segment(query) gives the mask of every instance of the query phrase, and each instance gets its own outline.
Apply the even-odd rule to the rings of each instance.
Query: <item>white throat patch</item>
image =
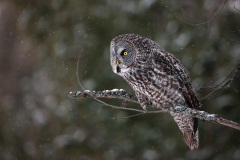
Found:
[[[121,71],[122,73],[127,72],[131,69],[129,68],[123,69],[122,67]]]

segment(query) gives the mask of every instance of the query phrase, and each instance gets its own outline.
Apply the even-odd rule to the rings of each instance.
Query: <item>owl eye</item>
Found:
[[[128,52],[126,51],[122,51],[121,54],[123,56],[127,56],[128,54]]]

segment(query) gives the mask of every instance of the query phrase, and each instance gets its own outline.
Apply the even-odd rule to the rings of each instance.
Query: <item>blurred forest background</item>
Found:
[[[181,132],[168,114],[149,114],[131,117],[136,112],[117,110],[103,106],[92,99],[72,100],[68,96],[69,91],[80,90],[76,75],[77,56],[81,55],[79,66],[79,78],[85,88],[91,90],[100,90],[118,88],[133,92],[126,82],[112,72],[109,61],[109,46],[111,39],[120,34],[127,33],[136,33],[154,40],[166,50],[178,57],[190,72],[193,84],[196,89],[207,79],[213,76],[213,81],[210,85],[216,84],[225,78],[240,60],[240,1],[236,0],[225,1],[221,0],[203,0],[199,1],[183,0],[163,1],[154,0],[0,0],[0,145],[0,160],[38,159],[65,160],[63,159],[108,160],[119,159],[123,160],[192,159],[209,159],[213,160],[240,159],[240,131],[211,123],[200,121],[200,148],[193,151],[189,150],[183,139]],[[211,99],[202,101],[202,109],[212,113],[217,113],[228,119],[240,122],[240,75],[239,71],[231,86],[223,90],[218,96]],[[192,25],[212,20],[211,22],[197,25]],[[122,104],[116,100],[108,103]],[[207,94],[199,92],[199,98]]]

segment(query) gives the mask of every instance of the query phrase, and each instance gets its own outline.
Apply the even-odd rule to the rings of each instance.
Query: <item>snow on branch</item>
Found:
[[[142,113],[151,113],[170,112],[180,112],[183,114],[189,115],[196,118],[207,121],[210,121],[215,123],[224,125],[235,129],[240,130],[240,124],[236,122],[222,118],[222,117],[216,114],[211,114],[207,112],[199,110],[198,110],[184,106],[164,107],[160,110],[149,111],[147,110],[140,109],[128,108],[124,106],[115,106],[104,102],[98,99],[99,98],[111,98],[123,100],[125,102],[133,102],[139,104],[135,95],[126,92],[125,90],[121,89],[112,89],[114,90],[94,91],[87,90],[83,91],[77,91],[71,92],[69,93],[69,97],[73,99],[90,98],[92,98],[98,101],[104,105],[117,109],[121,109],[134,111]],[[153,106],[149,104],[149,107],[155,107]]]

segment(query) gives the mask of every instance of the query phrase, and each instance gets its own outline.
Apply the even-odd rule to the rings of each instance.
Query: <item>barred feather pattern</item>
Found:
[[[146,109],[145,104],[149,102],[153,103],[157,108],[162,109],[166,107],[172,107],[177,105],[191,107],[191,108],[200,109],[200,104],[195,92],[191,84],[189,73],[179,60],[172,55],[172,54],[165,51],[155,42],[147,38],[145,38],[135,34],[126,34],[115,37],[112,41],[110,50],[111,58],[111,64],[114,72],[128,82],[135,92],[139,102],[144,109]],[[189,116],[183,115],[180,113],[176,113],[170,112],[174,120],[183,134],[186,143],[190,149],[197,149],[199,144],[198,135],[198,123],[197,119]],[[130,48],[131,59],[128,59],[126,64],[124,58],[121,58],[121,52],[119,52]],[[117,65],[116,61],[120,61]]]

